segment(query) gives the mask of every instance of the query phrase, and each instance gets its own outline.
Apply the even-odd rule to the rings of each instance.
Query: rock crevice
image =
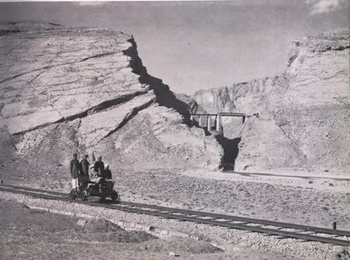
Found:
[[[350,118],[349,109],[350,105],[349,78],[349,31],[344,29],[330,31],[316,36],[310,36],[293,42],[289,55],[285,72],[279,76],[243,83],[234,84],[231,86],[195,93],[194,98],[206,111],[215,113],[221,111],[229,112],[260,113],[260,119],[252,120],[248,118],[247,126],[241,135],[236,135],[242,139],[238,156],[235,161],[235,171],[266,171],[297,168],[301,170],[318,172],[326,170],[336,174],[349,173],[350,169],[349,157],[350,151],[344,147],[350,147]],[[227,121],[223,126],[229,134],[233,133],[233,121]]]
[[[0,31],[7,29],[7,33],[0,35],[0,56],[4,58],[4,62],[0,64],[0,100],[1,108],[0,128],[9,135],[16,136],[14,146],[17,150],[10,155],[24,163],[17,167],[16,174],[23,172],[32,172],[36,174],[38,163],[42,170],[54,172],[66,171],[73,152],[86,153],[95,153],[103,156],[112,167],[146,170],[148,169],[204,167],[214,169],[218,167],[222,155],[221,148],[214,138],[205,136],[203,131],[188,127],[186,119],[191,108],[177,97],[162,81],[148,74],[138,54],[136,44],[133,38],[126,34],[106,29],[72,28],[65,28],[48,24],[0,24]],[[54,170],[53,165],[61,165],[65,166]],[[11,33],[15,27],[17,33]]]

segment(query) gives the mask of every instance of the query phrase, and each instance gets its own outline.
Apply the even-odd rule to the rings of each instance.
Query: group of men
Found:
[[[82,183],[87,182],[91,179],[89,178],[95,175],[102,178],[107,179],[112,179],[112,175],[108,164],[105,165],[103,161],[101,156],[99,156],[97,161],[96,161],[92,167],[90,167],[90,163],[88,160],[88,155],[84,155],[82,160],[79,162],[77,153],[73,153],[73,158],[70,163],[70,171],[72,179],[72,189],[77,189]],[[91,168],[93,170],[91,174],[88,173]]]

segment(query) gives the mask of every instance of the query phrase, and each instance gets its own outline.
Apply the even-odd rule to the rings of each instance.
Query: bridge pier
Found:
[[[205,123],[204,125],[203,118],[205,118],[201,115],[199,115],[199,127],[204,127]]]
[[[216,131],[221,132],[222,130],[221,120],[221,116],[222,115],[218,114],[216,116]]]
[[[212,116],[208,115],[207,126],[207,130],[210,131],[211,131],[211,117]]]

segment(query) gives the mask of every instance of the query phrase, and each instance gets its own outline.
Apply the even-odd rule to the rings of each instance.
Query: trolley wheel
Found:
[[[77,196],[76,193],[77,192],[73,189],[72,189],[69,194],[69,197],[74,200]]]
[[[88,200],[88,193],[85,191],[83,191],[81,196],[81,200],[84,201]]]
[[[102,202],[104,202],[106,198],[106,197],[107,196],[103,195],[101,196],[99,201]]]
[[[120,201],[119,202],[119,197],[117,193],[113,194],[112,193],[111,198],[113,203],[119,203]]]

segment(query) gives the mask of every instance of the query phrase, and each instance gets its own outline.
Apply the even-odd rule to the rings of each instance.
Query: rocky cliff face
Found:
[[[237,84],[227,87],[199,92],[194,95],[195,100],[205,109],[211,112],[226,111],[233,111],[247,113],[260,113],[260,118],[249,118],[244,125],[227,120],[222,127],[238,129],[243,128],[241,132],[234,134],[235,138],[241,138],[238,148],[239,152],[235,162],[236,170],[257,171],[276,170],[284,168],[312,171],[316,172],[327,171],[338,173],[350,173],[350,163],[348,159],[350,155],[350,104],[349,69],[349,30],[341,29],[316,36],[308,37],[293,42],[287,68],[283,75]]]
[[[177,98],[162,81],[147,74],[137,53],[136,44],[130,35],[105,29],[67,28],[51,24],[6,23],[0,25],[0,54],[1,58],[0,71],[0,121],[2,144],[1,160],[2,170],[6,174],[21,172],[33,173],[42,172],[60,173],[69,176],[66,167],[74,152],[102,155],[114,170],[131,169],[135,170],[184,168],[193,166],[215,168],[220,164],[222,150],[213,137],[206,137],[201,129],[190,128],[185,124],[188,117],[181,115],[190,108]]]

